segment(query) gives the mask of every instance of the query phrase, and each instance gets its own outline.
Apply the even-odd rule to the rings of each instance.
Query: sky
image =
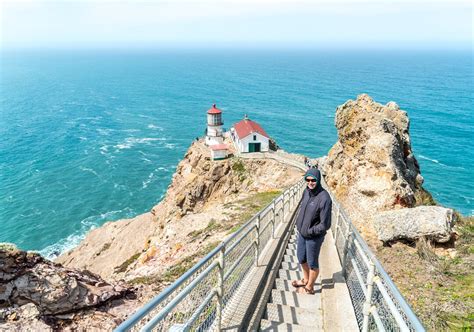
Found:
[[[332,48],[404,48],[473,49],[473,1],[445,0],[419,0],[411,1],[379,0],[285,1],[273,0],[182,0],[166,1],[156,0],[140,1],[84,0],[68,1],[0,0],[0,48],[123,48],[138,47],[152,48],[159,47],[220,48],[233,47]]]

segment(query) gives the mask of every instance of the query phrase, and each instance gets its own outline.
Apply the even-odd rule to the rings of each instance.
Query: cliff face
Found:
[[[409,120],[406,112],[401,110],[396,103],[390,102],[384,106],[375,102],[367,94],[362,94],[354,101],[350,100],[338,107],[336,111],[335,124],[338,131],[338,142],[332,147],[324,164],[324,169],[326,181],[337,197],[356,218],[367,218],[379,211],[415,206],[430,198],[429,194],[425,192],[421,185],[423,181],[418,164],[411,147],[409,132]]]
[[[149,212],[135,218],[108,223],[90,233],[77,248],[59,257],[57,261],[67,266],[87,269],[108,279],[135,278],[162,272],[173,266],[179,259],[225,237],[234,220],[239,201],[261,192],[283,189],[295,183],[303,175],[300,170],[272,160],[264,159],[251,160],[236,158],[232,158],[220,161],[211,161],[209,150],[202,141],[194,141],[178,166],[164,199]],[[196,241],[196,234],[211,227],[216,234],[199,240],[193,245],[185,245]]]

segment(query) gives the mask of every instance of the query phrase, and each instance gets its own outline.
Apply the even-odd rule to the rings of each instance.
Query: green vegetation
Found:
[[[257,193],[245,199],[237,201],[234,205],[239,207],[239,211],[232,216],[234,220],[233,225],[229,229],[228,234],[235,232],[240,226],[254,216],[257,212],[261,210],[271,203],[273,199],[277,197],[281,194],[281,189],[272,191]]]
[[[179,261],[173,266],[162,274],[142,277],[138,277],[134,279],[132,279],[129,283],[133,285],[138,284],[154,284],[169,283],[173,282],[193,266],[201,259],[207,254],[215,248],[220,242],[215,242],[209,243],[201,249],[189,256],[185,257]]]
[[[8,251],[12,251],[17,250],[17,248],[14,244],[10,243],[0,243],[0,250]]]
[[[203,234],[208,234],[212,232],[220,229],[221,227],[217,221],[213,218],[212,217],[210,221],[208,224],[205,228],[198,230],[193,231],[188,234],[189,237],[195,238]]]
[[[140,253],[137,253],[135,254],[121,264],[120,266],[116,267],[114,272],[117,273],[125,272],[129,265],[130,265],[136,261],[140,255]]]
[[[421,187],[420,186],[419,190],[415,191],[415,198],[416,206],[431,205],[437,205],[436,201],[434,199],[430,193],[423,188]]]
[[[111,243],[105,243],[101,249],[101,250],[94,255],[99,256],[103,253],[101,252],[103,252],[109,249],[111,245]]]
[[[401,287],[405,292],[416,292],[412,305],[426,327],[430,330],[471,331],[474,325],[474,217],[464,217],[458,214],[455,229],[457,233],[457,239],[447,244],[436,245],[440,248],[455,250],[457,254],[452,256],[448,255],[438,256],[435,252],[437,248],[422,240],[417,243],[416,253],[422,261],[421,271],[416,271],[409,280],[413,285],[409,287]],[[421,290],[415,290],[421,279],[424,283]]]

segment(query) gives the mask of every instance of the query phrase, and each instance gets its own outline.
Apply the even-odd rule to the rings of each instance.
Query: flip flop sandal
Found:
[[[309,289],[305,287],[301,288],[302,290],[303,291],[298,291],[299,293],[304,294],[313,295],[315,294],[315,290],[313,289]]]
[[[307,286],[306,285],[306,284],[304,280],[305,279],[300,279],[302,280],[293,280],[291,284],[292,286],[296,288],[301,287]]]

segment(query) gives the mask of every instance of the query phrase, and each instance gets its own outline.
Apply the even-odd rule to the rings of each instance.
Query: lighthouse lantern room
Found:
[[[222,116],[222,111],[216,107],[215,103],[207,112],[207,119],[206,140],[206,144],[209,146],[221,144],[223,143],[223,132],[222,125],[223,127]]]

